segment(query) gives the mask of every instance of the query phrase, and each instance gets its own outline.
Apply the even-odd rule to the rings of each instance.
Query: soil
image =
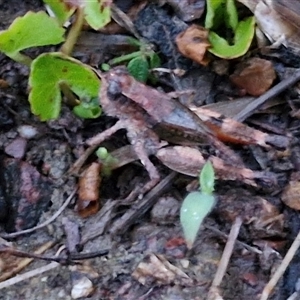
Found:
[[[0,160],[1,166],[0,211],[1,235],[13,248],[32,254],[43,245],[51,243],[41,255],[53,258],[62,246],[67,246],[57,256],[66,258],[57,264],[36,258],[21,271],[12,271],[26,259],[0,252],[0,279],[11,271],[11,280],[16,280],[28,272],[52,265],[52,269],[4,287],[1,282],[0,300],[53,299],[74,299],[75,288],[80,290],[89,285],[90,294],[79,299],[170,299],[175,300],[206,299],[220,261],[231,228],[237,217],[242,219],[243,223],[227,269],[219,289],[223,299],[259,299],[263,289],[279,265],[298,232],[300,224],[297,211],[285,205],[281,200],[284,190],[286,197],[295,197],[286,194],[290,182],[298,183],[296,174],[299,170],[299,117],[291,114],[290,99],[300,98],[296,90],[291,88],[284,92],[283,98],[289,100],[247,120],[248,124],[261,130],[293,137],[293,143],[289,149],[275,149],[263,150],[258,146],[233,146],[234,151],[240,154],[249,169],[259,171],[267,169],[277,175],[278,181],[277,185],[253,187],[238,181],[218,181],[214,191],[218,199],[217,205],[202,226],[192,250],[187,250],[179,220],[179,210],[183,198],[191,187],[192,177],[173,173],[155,158],[150,158],[167,184],[155,188],[143,198],[150,197],[141,215],[133,215],[143,200],[139,199],[132,204],[119,204],[118,200],[124,198],[135,187],[147,183],[148,175],[142,164],[135,162],[113,171],[111,176],[102,178],[100,193],[100,210],[83,218],[77,210],[77,195],[64,210],[49,226],[15,238],[9,238],[8,234],[35,226],[49,220],[78,186],[78,176],[65,176],[86,147],[84,142],[89,138],[113,125],[117,119],[103,115],[95,120],[82,120],[76,117],[68,106],[64,104],[58,120],[43,122],[31,113],[28,101],[28,68],[17,63],[0,53],[1,106],[0,115]],[[163,67],[189,70],[191,76],[181,80],[181,90],[197,89],[194,103],[198,105],[235,98],[241,92],[229,83],[228,76],[218,76],[209,68],[202,68],[180,55],[168,42],[189,25],[174,16],[173,10],[162,10],[150,6],[135,23],[141,35],[157,46],[163,59]],[[23,16],[28,10],[38,11],[44,9],[41,1],[13,1],[0,1],[0,29],[6,29],[17,16]],[[296,291],[299,278],[299,253],[297,253],[269,299],[286,299]],[[91,64],[106,62],[112,55],[109,42],[101,51],[93,47],[78,45],[74,52],[76,57]],[[278,49],[279,55],[265,57],[273,62],[280,79],[287,75],[291,66],[286,58],[294,54]],[[110,150],[118,149],[128,144],[125,132],[121,130],[103,145]],[[156,86],[161,85],[167,90],[177,89],[178,85],[168,77],[162,76]],[[123,228],[114,230],[129,210],[135,218]],[[130,49],[115,36],[116,52]],[[34,57],[44,49],[39,49],[28,53]],[[162,31],[171,33],[167,36],[155,35]],[[92,154],[86,165],[97,159]],[[93,252],[92,257],[79,256]],[[203,150],[208,156],[209,150],[205,146]]]

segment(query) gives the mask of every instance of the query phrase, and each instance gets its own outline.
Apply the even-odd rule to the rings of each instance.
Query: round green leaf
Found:
[[[136,79],[142,82],[146,82],[149,72],[149,66],[148,62],[146,58],[142,56],[139,56],[129,61],[127,68],[130,74]]]
[[[200,192],[193,192],[189,194],[184,200],[180,210],[180,220],[186,242],[189,249],[191,249],[195,240],[200,227],[204,219],[212,209],[215,203],[215,197],[212,195],[204,194]]]
[[[63,37],[65,30],[59,25],[58,21],[54,18],[49,17],[45,12],[27,12],[24,16],[16,18],[7,30],[0,32],[0,50],[4,52],[8,56],[18,61],[19,53],[20,51],[31,47],[58,44],[64,41],[64,37]]]
[[[32,63],[29,81],[30,90],[29,101],[31,105],[31,109],[33,113],[39,116],[42,121],[57,118],[59,114],[61,106],[61,97],[60,84],[65,83],[78,97],[86,102],[92,101],[90,99],[98,98],[98,94],[100,87],[100,81],[90,67],[75,59],[69,57],[61,53],[45,53],[36,58]]]

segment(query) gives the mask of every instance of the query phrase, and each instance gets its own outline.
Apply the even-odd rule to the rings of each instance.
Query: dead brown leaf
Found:
[[[99,190],[101,182],[100,172],[101,168],[101,164],[94,162],[86,169],[82,175],[79,180],[79,197],[77,205],[77,209],[79,213],[82,217],[86,217],[91,215],[95,213],[99,210]]]
[[[258,58],[251,58],[246,61],[240,64],[235,71],[230,77],[231,81],[236,85],[241,88],[246,90],[248,94],[255,96],[259,96],[266,92],[271,86],[273,82],[276,77],[276,74],[272,64],[270,61]]]
[[[176,43],[179,50],[183,55],[191,59],[200,64],[205,66],[209,64],[209,59],[205,55],[207,50],[210,46],[208,39],[208,31],[203,27],[196,25],[191,25],[187,30],[179,34],[176,38]]]
[[[132,276],[142,284],[144,285],[148,285],[154,282],[154,283],[164,285],[174,283],[175,281],[180,284],[191,284],[192,280],[182,271],[180,269],[173,265],[161,255],[149,254],[144,260],[144,261],[139,263],[139,264],[132,274]]]

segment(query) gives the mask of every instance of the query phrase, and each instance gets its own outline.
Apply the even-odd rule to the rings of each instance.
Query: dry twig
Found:
[[[300,244],[300,230],[297,236],[288,251],[283,260],[281,264],[267,284],[264,289],[261,296],[260,300],[267,300],[276,285],[280,278],[282,276],[289,265],[295,254],[299,248]]]
[[[218,299],[219,295],[219,293],[218,289],[221,283],[224,276],[231,256],[233,251],[234,246],[242,224],[242,219],[239,217],[237,217],[233,225],[229,234],[227,242],[220,261],[219,264],[218,269],[216,273],[210,289],[208,295],[208,299]]]

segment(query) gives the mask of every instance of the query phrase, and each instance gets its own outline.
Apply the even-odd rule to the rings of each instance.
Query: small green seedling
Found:
[[[105,147],[99,147],[97,151],[96,150],[96,155],[97,155],[102,164],[102,166],[101,173],[105,176],[110,176],[112,170],[114,165],[119,161],[109,153]]]
[[[81,118],[86,119],[92,119],[97,118],[101,115],[102,111],[101,107],[99,105],[99,101],[98,97],[94,97],[96,98],[86,99],[81,99],[81,102],[76,106],[73,109],[74,114]]]
[[[180,220],[183,230],[184,235],[188,248],[191,249],[197,236],[200,227],[204,219],[211,211],[215,204],[215,198],[213,194],[214,188],[214,170],[212,164],[208,161],[204,166],[200,174],[199,179],[201,191],[190,192],[184,200],[180,210]]]
[[[239,57],[245,54],[248,50],[254,37],[255,27],[255,17],[250,17],[239,22],[237,10],[235,4],[235,0],[207,0],[207,12],[205,22],[205,27],[210,30],[209,35],[209,42],[211,43],[212,47],[208,49],[210,52],[219,57],[227,59],[231,59]],[[231,31],[233,37],[226,39],[214,32],[224,28],[224,24],[228,30]]]
[[[131,43],[135,46],[139,46],[140,50],[113,59],[107,64],[112,65],[116,65],[128,61],[127,69],[132,76],[136,79],[142,82],[146,82],[148,78],[151,80],[155,79],[150,74],[149,70],[159,67],[161,63],[159,56],[147,45],[139,41],[134,39],[130,39]]]

